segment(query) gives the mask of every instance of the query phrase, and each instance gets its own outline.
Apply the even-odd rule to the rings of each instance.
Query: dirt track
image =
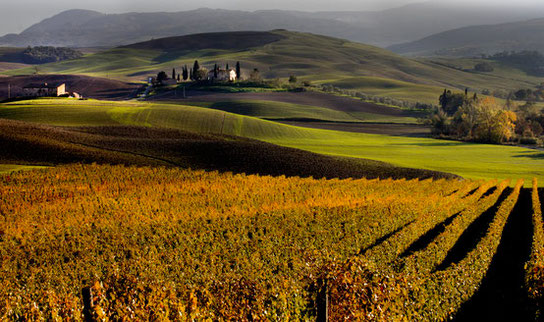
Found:
[[[66,83],[67,91],[80,93],[85,97],[98,99],[121,100],[133,98],[142,86],[141,84],[133,84],[109,79],[74,75],[30,75],[24,76],[4,77],[0,78],[0,100],[7,98],[8,84],[11,84],[11,97],[23,95],[23,87],[29,84],[40,83]]]

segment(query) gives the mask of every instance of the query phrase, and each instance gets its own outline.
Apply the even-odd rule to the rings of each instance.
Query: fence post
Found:
[[[317,298],[317,316],[316,321],[319,322],[328,322],[329,320],[329,298],[328,285],[327,280],[323,280],[321,285],[323,285],[319,291]]]

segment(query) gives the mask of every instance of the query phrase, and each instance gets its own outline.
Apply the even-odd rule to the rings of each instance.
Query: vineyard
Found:
[[[173,168],[99,165],[67,165],[47,169],[0,175],[0,320],[237,320],[307,321],[374,320],[467,320],[485,313],[495,317],[529,320],[544,317],[544,231],[541,205],[542,193],[535,179],[531,188],[523,188],[524,182],[441,179],[412,180],[374,179],[322,179],[235,174]]]

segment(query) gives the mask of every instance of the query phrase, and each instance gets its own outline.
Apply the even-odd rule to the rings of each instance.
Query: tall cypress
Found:
[[[199,64],[197,60],[195,60],[193,67],[192,73],[193,75],[193,79],[198,80],[199,80],[198,77],[199,72],[200,68]]]
[[[182,72],[183,80],[185,81],[189,78],[189,74],[187,65],[185,65],[182,70]]]
[[[172,79],[176,79],[176,71],[174,67],[172,70]]]
[[[239,60],[236,64],[236,75],[237,79],[241,79],[241,72],[240,63]]]

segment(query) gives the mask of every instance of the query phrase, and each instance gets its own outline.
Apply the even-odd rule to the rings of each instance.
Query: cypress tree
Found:
[[[193,67],[193,77],[196,77],[200,68],[199,64],[197,60],[195,60]]]
[[[189,78],[189,74],[187,65],[186,64],[183,68],[182,72],[183,80],[185,81]]]
[[[229,65],[227,62],[226,67],[226,71],[229,71]]]
[[[240,63],[239,60],[236,64],[236,75],[237,79],[241,79],[241,72]]]
[[[174,67],[172,70],[172,79],[176,79],[176,71]]]
[[[214,66],[214,78],[217,79],[218,75],[218,67],[216,63]]]

